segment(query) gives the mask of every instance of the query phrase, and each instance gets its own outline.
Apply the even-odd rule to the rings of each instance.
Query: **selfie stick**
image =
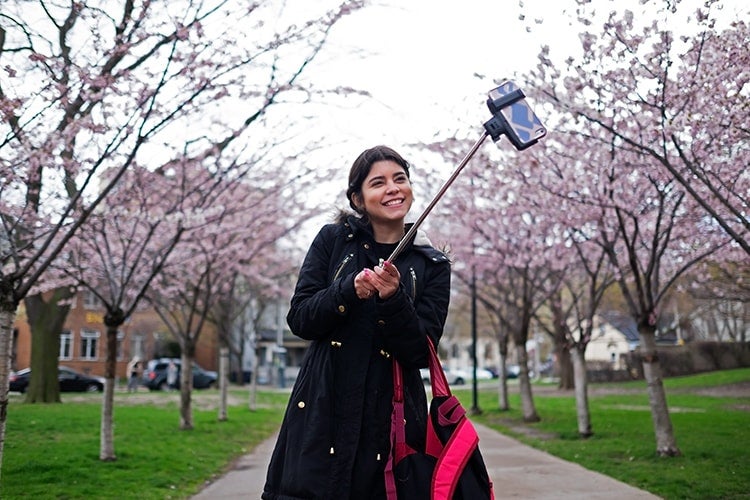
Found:
[[[409,241],[414,237],[419,227],[437,203],[457,177],[487,137],[489,135],[486,130],[474,145],[447,181],[446,181],[427,207],[414,223],[406,234],[402,238],[387,260],[392,263],[396,258],[404,249]]]
[[[490,91],[487,104],[494,117],[484,124],[484,132],[428,205],[400,241],[387,260],[392,263],[412,239],[423,222],[488,136],[492,137],[496,143],[504,133],[518,150],[525,149],[535,143],[546,134],[546,131],[524,100],[525,93],[512,82],[506,81],[498,87]],[[521,111],[519,119],[516,113],[502,113],[513,107],[512,111]]]

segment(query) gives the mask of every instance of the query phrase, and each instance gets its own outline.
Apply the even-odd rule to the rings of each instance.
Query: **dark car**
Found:
[[[153,391],[169,389],[167,382],[167,369],[171,360],[177,367],[178,373],[174,389],[180,388],[180,374],[181,360],[178,358],[161,358],[148,361],[142,377],[142,385]],[[216,387],[218,376],[216,372],[206,370],[193,362],[193,388],[198,389],[212,388]]]
[[[102,392],[104,387],[104,379],[100,377],[86,375],[64,366],[59,366],[58,373],[59,388],[60,392]],[[31,368],[26,368],[10,374],[10,381],[9,390],[17,392],[25,393],[29,384],[31,372]]]

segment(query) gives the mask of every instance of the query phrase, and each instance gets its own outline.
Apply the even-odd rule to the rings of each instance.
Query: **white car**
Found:
[[[449,385],[463,385],[473,380],[473,368],[450,368],[443,366],[443,370]],[[481,368],[477,368],[476,373],[477,380],[489,380],[493,378],[492,373],[488,370]],[[429,383],[430,379],[429,368],[424,368],[420,370],[422,379],[425,383]]]

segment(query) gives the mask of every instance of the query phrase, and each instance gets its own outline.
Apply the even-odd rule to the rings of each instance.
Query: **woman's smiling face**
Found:
[[[373,224],[397,222],[402,223],[410,209],[413,201],[412,188],[406,172],[403,167],[391,160],[384,160],[373,163],[369,173],[363,183],[361,188],[362,206]]]

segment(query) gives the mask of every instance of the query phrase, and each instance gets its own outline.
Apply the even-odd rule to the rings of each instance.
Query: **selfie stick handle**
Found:
[[[427,207],[410,228],[409,230],[402,238],[387,260],[392,263],[404,249],[409,241],[413,238],[420,226],[427,216],[457,177],[482,144],[484,140],[488,137],[489,133],[485,130],[480,138],[474,145],[458,166],[450,177],[443,185]]]

